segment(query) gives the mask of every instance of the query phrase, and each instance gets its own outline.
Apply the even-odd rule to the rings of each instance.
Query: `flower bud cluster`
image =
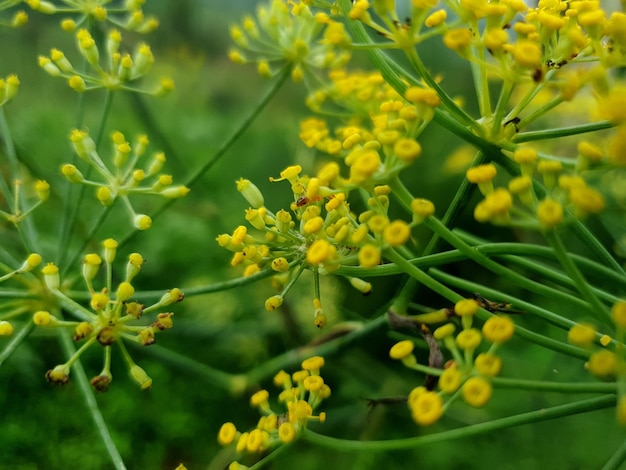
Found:
[[[301,2],[288,2],[284,0],[270,0],[258,7],[256,18],[247,15],[240,24],[231,26],[230,34],[236,46],[230,49],[229,58],[236,63],[256,63],[260,75],[268,77],[272,76],[285,66],[291,67],[291,77],[296,82],[305,81],[309,83],[318,69],[333,69],[344,66],[350,59],[349,47],[350,41],[343,24],[334,20],[327,14],[322,12],[314,13],[309,6]]]
[[[104,364],[102,372],[92,379],[91,383],[97,391],[106,391],[112,379],[111,368],[111,346],[115,343],[120,347],[132,378],[144,389],[149,388],[152,381],[143,369],[134,363],[123,343],[123,339],[145,345],[151,345],[156,341],[155,334],[173,327],[172,312],[157,312],[165,307],[182,300],[184,296],[181,290],[176,288],[165,293],[159,301],[147,307],[133,299],[135,291],[132,281],[140,271],[145,259],[138,253],[132,253],[126,262],[124,279],[114,289],[111,281],[112,265],[116,258],[118,243],[112,239],[108,239],[103,242],[102,254],[90,253],[83,258],[82,275],[91,298],[89,310],[67,298],[62,304],[74,306],[72,311],[81,317],[82,321],[66,321],[44,310],[37,311],[33,316],[33,322],[40,327],[60,327],[72,330],[74,341],[84,343],[66,363],[57,366],[46,374],[47,379],[53,384],[63,384],[68,383],[71,365],[91,346],[97,343],[104,347]],[[59,268],[50,262],[42,270],[47,287],[61,297],[65,296],[60,290]],[[99,289],[94,288],[94,282],[104,264],[106,274],[105,285]],[[150,324],[134,325],[134,321],[156,312],[156,316]]]
[[[117,199],[122,199],[125,207],[135,228],[142,230],[149,229],[153,221],[148,215],[136,212],[129,199],[130,195],[146,194],[159,196],[169,199],[185,197],[190,189],[183,185],[173,185],[173,179],[171,175],[160,173],[166,160],[164,153],[155,153],[140,168],[139,166],[145,154],[149,141],[146,135],[139,136],[132,146],[121,132],[117,131],[111,135],[113,150],[109,166],[104,162],[96,150],[94,141],[86,131],[74,130],[71,134],[70,139],[77,155],[91,167],[99,177],[100,181],[87,179],[79,169],[74,164],[64,164],[61,169],[62,174],[72,183],[82,184],[96,188],[96,197],[101,204],[106,207],[112,206]]]
[[[323,411],[317,415],[312,414],[323,400],[330,396],[331,390],[320,375],[320,369],[324,364],[324,359],[318,355],[303,361],[301,370],[291,374],[281,370],[274,378],[274,384],[282,390],[278,397],[279,406],[283,408],[284,412],[275,412],[270,404],[268,391],[263,389],[255,393],[251,398],[250,402],[253,407],[258,409],[262,416],[253,431],[240,432],[231,421],[224,423],[219,430],[217,440],[221,446],[235,445],[236,451],[239,456],[251,455],[258,455],[282,445],[286,445],[296,440],[311,421],[325,422],[326,415]]]
[[[417,387],[411,391],[408,400],[408,405],[414,420],[417,424],[424,426],[432,424],[440,418],[451,403],[461,396],[466,403],[474,407],[483,407],[492,397],[492,386],[490,378],[499,375],[502,367],[502,360],[496,353],[500,345],[510,339],[514,332],[514,322],[507,316],[491,316],[483,325],[482,330],[473,327],[473,319],[480,305],[473,298],[458,301],[451,314],[461,318],[462,331],[455,335],[457,324],[449,322],[433,331],[433,337],[451,353],[452,359],[448,361],[439,376],[438,383],[439,391],[430,390],[424,386]],[[404,340],[395,344],[389,352],[391,359],[400,360],[406,367],[416,369],[417,360],[413,353],[414,343],[410,340]],[[483,339],[492,344],[484,351],[479,352]]]
[[[250,180],[241,179],[237,183],[239,190],[251,206],[245,213],[245,218],[254,231],[249,233],[247,226],[241,225],[230,234],[221,234],[216,239],[220,246],[233,252],[231,266],[245,265],[245,276],[257,273],[264,269],[275,271],[274,282],[281,290],[280,294],[268,298],[265,306],[270,312],[280,307],[286,294],[305,268],[313,271],[315,275],[332,273],[342,266],[358,265],[363,268],[374,268],[382,262],[384,249],[402,247],[410,241],[412,227],[434,212],[434,206],[428,200],[415,199],[412,223],[397,219],[391,221],[387,214],[391,189],[385,185],[373,186],[368,192],[367,209],[357,215],[351,212],[347,198],[349,193],[342,189],[348,187],[339,175],[339,166],[334,163],[330,163],[320,169],[315,177],[303,176],[301,166],[291,166],[282,171],[279,178],[272,178],[272,182],[282,181],[290,183],[293,200],[288,209],[281,209],[275,214],[265,207],[263,194]],[[320,327],[327,321],[318,295],[314,302],[314,312],[315,324]],[[371,291],[370,284],[358,278],[348,277],[350,284],[365,294]]]
[[[163,77],[158,85],[149,89],[145,88],[136,88],[134,82],[145,76],[150,70],[154,62],[154,57],[150,48],[146,43],[140,43],[133,53],[121,52],[122,36],[119,30],[114,29],[109,32],[104,45],[99,46],[87,29],[79,29],[75,35],[78,50],[82,59],[88,63],[92,72],[88,73],[74,66],[71,60],[59,49],[52,49],[49,56],[40,55],[38,61],[39,65],[49,76],[65,78],[71,88],[80,93],[100,89],[106,89],[112,91],[120,90],[161,96],[173,89],[173,80]]]
[[[58,4],[52,1],[44,0],[24,0],[32,10],[45,14],[56,14],[73,15],[77,18],[65,18],[60,24],[65,31],[72,32],[81,26],[91,22],[107,22],[119,28],[143,34],[152,32],[158,28],[160,22],[154,16],[145,16],[142,7],[145,0],[130,0],[122,2],[118,5],[106,9],[105,5],[110,1],[98,1],[82,0],[78,1],[66,0],[60,0]]]
[[[477,221],[530,228],[552,229],[574,219],[582,219],[591,214],[599,214],[605,207],[605,199],[601,193],[587,184],[584,178],[576,173],[569,173],[565,171],[561,162],[557,160],[540,160],[536,151],[529,147],[519,147],[511,156],[520,165],[521,175],[509,180],[507,188],[494,188],[493,181],[497,172],[494,164],[486,164],[471,168],[466,173],[468,181],[477,185],[485,198],[475,206],[474,216]],[[579,160],[588,163],[592,145],[584,142],[579,147]],[[533,177],[537,173],[545,190],[545,194],[539,197],[535,190]]]

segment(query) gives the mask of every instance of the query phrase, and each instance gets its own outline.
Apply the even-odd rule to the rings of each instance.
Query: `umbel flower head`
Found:
[[[51,263],[47,264],[42,270],[46,286],[60,299],[63,306],[69,309],[72,314],[81,317],[82,321],[66,321],[44,310],[35,312],[32,319],[36,325],[48,328],[61,327],[72,331],[74,340],[83,344],[68,361],[53,368],[46,373],[47,380],[55,384],[66,384],[69,380],[70,368],[87,349],[98,343],[104,348],[104,365],[101,373],[92,379],[91,383],[97,391],[106,391],[112,379],[111,368],[111,352],[113,345],[117,345],[121,351],[132,378],[145,390],[151,386],[152,380],[141,367],[134,363],[124,344],[124,340],[131,341],[148,346],[156,341],[155,335],[173,326],[173,313],[162,309],[182,300],[184,296],[181,290],[177,288],[169,290],[154,304],[147,306],[132,300],[136,292],[132,282],[141,269],[145,259],[140,254],[132,253],[126,262],[124,280],[118,283],[115,289],[112,283],[112,266],[116,256],[118,243],[112,239],[108,239],[103,242],[102,254],[90,253],[83,258],[82,275],[91,298],[88,309],[75,302],[59,290],[60,283],[58,267]],[[106,269],[106,284],[98,291],[93,284],[103,263]],[[156,314],[151,323],[135,326],[134,321]]]
[[[245,213],[246,220],[253,230],[249,232],[247,226],[241,225],[230,234],[221,234],[216,239],[220,246],[234,253],[231,266],[245,265],[244,276],[252,275],[264,269],[275,272],[274,280],[281,293],[267,298],[265,306],[269,312],[281,307],[285,296],[305,269],[311,270],[316,277],[334,272],[342,265],[358,265],[364,268],[373,268],[382,262],[384,251],[400,247],[410,242],[412,228],[434,212],[434,206],[426,200],[416,200],[413,219],[410,223],[400,219],[390,220],[387,214],[391,189],[385,185],[363,184],[370,196],[367,200],[367,209],[358,215],[351,213],[347,199],[350,186],[340,181],[338,164],[331,168],[323,167],[315,178],[300,174],[303,168],[297,165],[286,168],[272,181],[290,183],[293,201],[288,208],[272,212],[264,206],[264,197],[258,188],[248,180],[240,179],[237,183],[238,188],[251,206]],[[313,301],[314,323],[320,328],[327,323],[319,292],[316,288],[316,297]],[[366,295],[371,291],[371,284],[355,277],[347,277],[350,284]],[[367,175],[359,173],[360,182],[365,182]],[[365,172],[367,167],[365,163],[359,167]]]
[[[283,0],[270,0],[265,4],[261,4],[257,9],[256,19],[249,16],[243,19],[240,25],[231,25],[230,34],[237,47],[231,49],[229,56],[232,61],[238,63],[257,63],[259,73],[263,76],[271,76],[286,65],[292,67],[292,79],[297,82],[308,78],[315,70],[341,67],[349,61],[350,56],[348,49],[350,41],[342,23],[336,22],[323,12],[315,13],[303,2],[295,2]]]
[[[182,185],[173,185],[173,179],[171,175],[160,173],[166,159],[164,153],[155,153],[142,168],[138,167],[149,143],[147,136],[143,135],[138,137],[137,141],[132,146],[121,132],[117,131],[112,134],[113,153],[110,165],[105,164],[96,150],[94,142],[86,131],[74,130],[69,137],[78,156],[94,169],[99,176],[101,181],[94,181],[86,178],[80,170],[73,164],[62,165],[61,172],[70,182],[87,185],[96,188],[96,197],[104,207],[112,206],[117,199],[122,199],[135,228],[142,230],[149,229],[153,221],[148,215],[135,212],[129,198],[130,194],[144,194],[161,196],[170,199],[184,197],[190,189]]]
[[[244,432],[238,431],[235,425],[231,422],[224,423],[218,432],[217,441],[224,447],[235,443],[237,454],[242,455],[248,454],[257,455],[271,449],[294,442],[311,421],[325,422],[326,413],[312,414],[322,401],[330,396],[331,390],[320,375],[320,370],[324,363],[324,359],[318,355],[302,361],[302,369],[292,374],[281,370],[274,378],[274,384],[282,390],[278,397],[279,406],[284,410],[278,413],[270,403],[270,393],[266,390],[260,390],[251,397],[250,404],[259,411],[262,416],[254,430]]]
[[[51,76],[65,78],[72,89],[80,93],[99,89],[116,90],[123,90],[145,94],[162,95],[173,89],[173,80],[164,77],[157,86],[150,89],[135,87],[134,83],[148,73],[154,61],[154,57],[150,48],[146,43],[140,43],[132,54],[127,52],[120,52],[122,37],[121,33],[116,29],[109,31],[104,47],[99,47],[95,40],[87,29],[79,29],[76,34],[76,38],[78,50],[83,59],[88,63],[91,69],[91,74],[76,69],[68,57],[59,49],[52,49],[49,56],[39,56],[38,61],[41,68]],[[104,62],[100,59],[104,48]]]
[[[431,390],[424,386],[415,387],[408,396],[408,405],[414,420],[417,424],[424,426],[433,424],[442,416],[451,403],[461,397],[469,406],[482,407],[490,400],[492,393],[491,377],[499,375],[502,367],[502,360],[496,353],[498,348],[512,337],[514,330],[514,324],[508,316],[492,316],[483,325],[481,331],[473,327],[473,318],[478,310],[479,304],[475,299],[465,299],[456,303],[453,309],[442,309],[443,317],[460,317],[462,329],[455,337],[456,323],[449,322],[433,331],[433,337],[450,351],[453,359],[446,363],[444,370],[439,374],[438,385],[439,391]],[[394,344],[390,351],[390,358],[401,361],[408,368],[417,370],[417,360],[413,353],[414,344],[410,339]],[[479,352],[483,339],[490,343],[488,350]],[[430,315],[434,318],[434,314],[440,311],[425,315]]]
[[[56,14],[71,15],[76,18],[65,18],[60,24],[65,31],[71,32],[89,21],[108,22],[119,28],[140,33],[148,33],[153,31],[158,27],[159,23],[155,17],[145,17],[142,8],[144,0],[126,0],[114,2],[111,0],[62,0],[58,3],[45,0],[26,0],[27,4],[34,10],[46,14]],[[114,3],[118,5],[109,5]]]

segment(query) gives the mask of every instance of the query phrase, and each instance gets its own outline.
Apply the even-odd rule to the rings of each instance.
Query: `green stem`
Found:
[[[97,430],[106,448],[112,463],[117,470],[125,470],[126,467],[120,454],[112,438],[94,395],[93,391],[80,361],[80,359],[73,364],[73,372],[77,382],[82,396],[86,406],[94,421]],[[62,348],[69,359],[75,354],[76,350],[68,334],[63,333],[60,335]]]
[[[190,373],[194,377],[194,381],[198,380],[202,380],[211,386],[228,392],[234,395],[243,393],[247,386],[247,382],[244,376],[230,374],[213,368],[187,356],[155,344],[147,348],[145,346],[134,343],[128,343],[133,347],[138,349],[141,348],[142,353],[157,359],[160,363],[165,363],[171,366],[176,370],[184,370]]]
[[[93,237],[103,224],[111,211],[113,205],[103,208],[97,218],[93,223],[91,228],[87,234],[82,237],[83,242],[79,248],[74,253],[70,259],[63,266],[61,270],[61,276],[65,275],[69,269],[73,266],[89,244],[93,242]]]
[[[550,248],[545,246],[539,245],[520,243],[492,243],[461,230],[455,228],[454,233],[467,242],[476,245],[475,248],[486,254],[504,254],[528,256],[533,256],[552,260],[556,260],[554,251]],[[602,279],[602,282],[611,281],[615,289],[621,292],[626,291],[626,275],[620,272],[616,272],[611,268],[576,254],[569,254],[570,258],[583,270],[590,274]]]
[[[305,359],[316,355],[325,356],[331,355],[344,348],[366,335],[387,324],[386,307],[385,313],[381,314],[376,318],[354,328],[346,334],[319,344],[306,346],[296,349],[288,351],[265,362],[256,368],[246,373],[249,384],[255,384],[273,375],[282,369],[297,365]]]
[[[56,261],[59,266],[63,266],[70,245],[69,241],[72,235],[75,222],[81,207],[86,189],[85,185],[80,186],[77,197],[73,197],[73,188],[72,184],[68,182],[66,186],[64,201],[70,201],[66,210],[63,211],[63,215],[60,226],[59,243],[58,242]],[[94,140],[97,150],[100,145],[111,109],[114,93],[107,89],[105,96],[102,114],[98,130]],[[90,166],[85,176],[88,180],[91,168]],[[79,102],[80,109],[82,109],[83,102]],[[67,268],[68,267],[64,267],[64,272]],[[76,156],[74,156],[74,161],[76,160]]]
[[[395,264],[418,282],[450,301],[454,303],[462,299],[460,295],[448,288],[444,285],[437,281],[420,269],[412,264],[393,249],[388,248],[383,251],[384,257]]]
[[[567,274],[573,281],[582,296],[588,304],[587,308],[592,315],[607,324],[611,325],[610,317],[608,309],[600,302],[598,298],[593,292],[582,274],[576,265],[569,256],[566,250],[562,240],[556,231],[544,231],[544,236],[554,250],[557,259]]]
[[[0,354],[0,368],[3,364],[15,351],[33,331],[35,326],[33,322],[29,321],[11,340],[5,347]]]
[[[308,442],[341,451],[357,451],[361,452],[374,451],[380,452],[414,448],[441,442],[447,442],[457,439],[474,437],[478,435],[522,425],[584,413],[607,408],[614,406],[616,399],[614,395],[605,395],[570,403],[519,414],[465,427],[423,436],[383,441],[359,441],[343,439],[320,435],[309,430],[304,432],[303,437]]]
[[[568,330],[577,323],[574,321],[559,315],[518,298],[481,284],[457,277],[440,270],[433,268],[428,271],[434,278],[455,288],[469,292],[477,292],[491,300],[511,303],[515,309],[519,309],[525,312],[538,316],[546,321],[563,329]]]
[[[430,269],[429,272],[433,277],[441,281],[464,290],[466,289],[470,292],[480,290],[482,294],[490,296],[496,300],[500,299],[513,301],[516,305],[542,317],[558,326],[568,329],[574,322],[559,316],[553,313],[517,299],[503,294],[498,291],[456,277],[435,269]],[[558,341],[546,336],[541,335],[520,326],[516,324],[515,329],[515,334],[534,343],[552,350],[574,357],[586,360],[590,355],[589,351]],[[481,309],[476,316],[485,321],[491,314]]]
[[[618,470],[621,468],[623,468],[622,465],[626,460],[626,441],[624,441],[616,451],[602,468],[602,470]]]
[[[520,143],[541,140],[548,140],[575,135],[594,132],[611,128],[615,126],[614,123],[607,121],[601,121],[592,123],[560,128],[525,132],[517,134],[513,139],[513,142]]]
[[[490,380],[494,387],[508,389],[541,391],[563,393],[606,393],[615,394],[617,387],[615,383],[602,383],[598,382],[586,383],[577,382],[565,383],[554,382],[535,380],[530,380],[499,377],[493,377]]]
[[[15,179],[19,179],[19,164],[11,136],[10,129],[7,122],[4,107],[0,107],[0,134],[4,141],[4,147],[8,162],[9,169],[9,173]],[[0,189],[8,206],[13,208],[14,204],[13,195],[11,191],[11,181],[6,181],[0,172]]]
[[[187,178],[185,185],[191,187],[226,154],[230,148],[240,137],[247,129],[276,94],[279,91],[290,75],[291,67],[285,67],[278,75],[270,88],[251,112],[213,155],[209,158]],[[158,217],[172,204],[179,199],[170,199],[155,211],[152,217],[153,221]],[[119,243],[120,247],[129,242],[139,231],[133,230],[121,239]]]
[[[544,284],[531,280],[524,276],[490,259],[464,242],[434,217],[429,217],[424,222],[430,229],[437,233],[444,239],[453,246],[458,249],[470,259],[496,274],[509,279],[519,286],[539,294],[551,298],[556,297],[573,302],[580,306],[586,306],[578,299]]]

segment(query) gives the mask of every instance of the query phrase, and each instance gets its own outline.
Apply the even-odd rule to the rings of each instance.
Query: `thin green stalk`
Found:
[[[458,249],[468,257],[480,265],[498,275],[509,279],[519,286],[539,294],[547,296],[551,298],[558,297],[564,300],[568,300],[581,306],[586,307],[580,300],[563,292],[541,283],[533,281],[522,275],[490,259],[464,242],[434,217],[429,217],[424,222],[430,229],[437,233],[444,239],[453,246]]]
[[[67,207],[63,212],[59,232],[56,261],[58,266],[63,266],[65,261],[70,244],[69,242],[72,235],[75,222],[81,207],[86,189],[86,185],[79,185],[78,194],[74,197],[74,192],[73,185],[68,182],[65,187],[66,191],[63,200],[70,201]],[[107,89],[102,114],[99,126],[94,139],[97,151],[104,135],[104,130],[111,110],[113,97],[114,93]],[[88,179],[92,168],[90,166],[84,176]],[[64,266],[64,270],[68,269]],[[82,101],[80,106],[83,106]],[[74,155],[74,162],[76,158]]]
[[[551,311],[542,308],[518,298],[484,285],[467,280],[447,273],[432,267],[429,272],[434,278],[451,286],[457,289],[469,292],[476,292],[490,299],[503,302],[510,303],[517,309],[537,316],[550,323],[563,329],[568,330],[577,323],[567,318],[561,316]]]
[[[626,462],[626,442],[625,440],[602,468],[602,470],[619,470],[624,462]]]
[[[275,450],[273,450],[268,454],[249,468],[248,470],[259,470],[269,463],[277,457],[283,452],[291,446],[283,444],[278,446]]]
[[[460,295],[445,286],[414,265],[404,258],[393,249],[389,248],[383,251],[384,257],[398,266],[406,273],[416,280],[416,281],[432,290],[448,300],[454,303],[462,299]]]
[[[626,271],[624,269],[608,251],[604,245],[597,239],[583,223],[578,220],[571,226],[573,230],[583,244],[588,249],[597,256],[599,260],[607,264],[612,269],[619,273],[626,275]]]
[[[588,304],[588,309],[592,315],[608,324],[611,324],[609,310],[599,301],[598,297],[594,294],[586,280],[576,265],[569,256],[564,245],[562,240],[556,231],[549,230],[544,232],[544,236],[554,251],[557,259],[567,274],[573,281],[582,296]]]
[[[9,171],[15,181],[21,180],[20,173],[20,165],[15,146],[6,117],[4,107],[0,107],[0,134],[4,141],[4,147],[9,165]],[[31,252],[37,252],[36,237],[32,219],[26,217],[16,226],[26,249]],[[6,201],[13,207],[19,207],[23,199],[20,194],[16,194],[14,199],[10,191],[10,183],[1,189],[6,193]],[[4,178],[0,179],[4,186]]]
[[[602,393],[615,394],[617,387],[615,383],[588,382],[589,383],[579,382],[572,382],[566,383],[545,381],[498,377],[493,377],[490,380],[494,387],[507,389],[524,390],[540,391],[562,393]]]
[[[414,448],[441,442],[448,442],[455,439],[468,438],[513,427],[599,410],[615,406],[616,395],[604,395],[602,396],[578,401],[571,403],[519,414],[457,429],[427,435],[408,438],[382,441],[362,441],[342,439],[321,435],[307,429],[303,434],[302,438],[311,443],[341,451],[353,451],[364,452],[371,451],[380,452]]]
[[[420,58],[415,48],[413,48],[405,52],[409,61],[422,79],[431,88],[436,91],[446,110],[451,114],[455,116],[470,129],[472,129],[477,132],[481,132],[481,129],[477,122],[467,112],[457,105],[451,97],[445,92],[426,68]]]
[[[281,88],[290,75],[291,67],[285,67],[277,76],[272,85],[251,112],[234,131],[223,143],[216,152],[189,176],[185,182],[186,186],[191,187],[226,154],[230,148],[242,135]],[[160,206],[152,216],[153,221],[159,216],[178,199],[170,199]],[[126,244],[137,234],[138,230],[133,230],[121,239],[119,243],[120,247]]]
[[[452,231],[458,236],[467,242],[478,246],[474,247],[485,254],[505,254],[527,256],[534,256],[552,260],[556,260],[554,252],[551,248],[542,245],[538,245],[521,243],[491,243],[486,240],[459,229]],[[613,286],[622,292],[626,292],[626,274],[619,272],[615,272],[612,268],[576,254],[569,254],[570,258],[575,262],[580,269],[603,279],[603,283],[609,280],[617,285]]]
[[[80,360],[73,364],[73,373],[86,406],[94,421],[97,430],[106,448],[112,463],[117,470],[125,470],[126,467],[120,454],[111,436],[103,416],[101,412]],[[76,350],[68,334],[61,332],[60,337],[62,347],[67,357],[70,358],[75,354]]]
[[[6,119],[6,115],[3,107],[0,107],[0,134],[4,141],[4,146],[9,165],[9,174],[13,175],[13,179],[17,179],[19,174],[19,164],[15,152],[15,148],[12,141],[9,127]],[[11,181],[6,182],[1,172],[0,174],[0,190],[8,206],[13,208],[14,204],[13,195],[11,191]]]
[[[508,80],[504,80],[494,114],[491,134],[492,138],[498,138],[502,132],[504,116],[513,90],[513,83]]]
[[[575,283],[566,275],[550,267],[539,263],[535,260],[528,259],[520,256],[504,255],[499,258],[509,263],[523,268],[532,273],[540,274],[544,279],[561,285],[571,289],[575,289]],[[618,301],[619,297],[609,294],[603,290],[590,285],[591,291],[599,298],[607,302],[612,304]]]
[[[516,143],[528,142],[542,140],[548,140],[575,135],[579,135],[585,133],[589,133],[612,128],[616,125],[609,121],[601,121],[592,123],[560,128],[535,131],[530,131],[517,134],[512,140]]]
[[[538,119],[544,115],[549,111],[563,102],[563,98],[560,95],[523,118],[518,124],[518,127],[521,128],[525,127],[537,119]]]
[[[93,242],[93,238],[96,233],[101,227],[115,204],[115,200],[111,206],[102,208],[102,209],[97,218],[93,223],[88,233],[82,237],[83,242],[68,261],[62,266],[61,275],[62,277],[73,266],[89,244]]]
[[[211,386],[228,392],[233,395],[237,395],[243,393],[249,384],[244,376],[231,374],[218,370],[200,362],[188,356],[155,344],[147,348],[145,346],[134,343],[128,343],[134,348],[141,349],[142,353],[157,359],[160,363],[164,363],[173,367],[173,369],[186,371],[192,375],[195,381],[202,380]]]
[[[280,371],[280,370],[297,365],[305,359],[315,355],[327,356],[336,353],[364,336],[387,324],[386,307],[383,313],[368,322],[353,328],[350,332],[322,343],[306,346],[288,351],[267,361],[246,373],[247,380],[249,384],[256,384]]]
[[[33,322],[29,321],[11,340],[0,353],[0,368],[3,364],[15,351],[33,331],[35,326]]]

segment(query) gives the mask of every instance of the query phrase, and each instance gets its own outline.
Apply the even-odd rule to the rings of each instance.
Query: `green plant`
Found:
[[[142,98],[134,98],[141,119],[129,126],[139,136],[130,140],[116,126],[125,118],[114,114],[113,97],[122,94],[161,96],[175,90],[171,78],[146,87],[155,59],[146,42],[128,47],[118,29],[128,29],[131,38],[153,31],[159,22],[143,16],[142,2],[25,2],[37,12],[70,16],[60,26],[77,41],[76,55],[53,48],[38,64],[50,76],[64,79],[79,98],[76,125],[66,130],[73,156],[55,161],[56,169],[19,156],[3,106],[15,98],[20,82],[14,75],[1,82],[0,120],[5,160],[0,190],[5,200],[3,235],[0,333],[7,337],[0,356],[0,365],[27,345],[33,332],[58,332],[66,362],[49,369],[45,377],[55,385],[75,380],[114,467],[125,468],[124,460],[179,469],[199,466],[197,451],[165,455],[178,434],[225,448],[204,459],[214,468],[260,468],[269,463],[318,469],[333,451],[360,468],[403,466],[404,457],[423,458],[417,449],[510,429],[524,443],[523,423],[539,429],[549,420],[571,439],[602,441],[601,427],[612,426],[600,452],[581,458],[576,448],[537,456],[546,461],[617,469],[626,457],[622,428],[626,423],[624,332],[626,317],[624,254],[624,192],[625,90],[619,72],[626,49],[626,14],[604,10],[597,1],[541,2],[533,9],[520,0],[482,1],[268,1],[231,28],[231,62],[256,65],[259,75],[270,80],[266,94],[210,156],[190,157],[185,146],[168,144]],[[175,370],[188,372],[184,397],[208,409],[213,437],[192,435],[159,405],[166,430],[150,463],[121,446],[104,421],[102,408],[125,405],[125,400],[97,401],[93,390],[115,394],[116,347],[133,380],[171,403],[181,391],[156,389]],[[309,117],[299,120],[302,154],[276,168],[271,151],[223,170],[217,165],[289,80],[305,87]],[[230,268],[214,265],[225,257],[207,248],[207,260],[199,256],[205,234],[190,235],[197,248],[173,241],[172,227],[194,223],[192,214],[170,206],[193,196],[196,204],[216,200],[227,233],[212,232],[223,252],[230,251]],[[456,455],[430,455],[431,465],[487,466],[508,456],[507,445],[473,459],[471,444]],[[434,59],[432,50],[471,75],[472,87],[457,99],[453,72]],[[561,424],[575,415],[611,408],[590,430],[579,433]],[[150,144],[145,132],[186,158],[174,158],[176,178],[162,172],[167,162],[162,151],[146,157]],[[145,355],[163,366],[155,380],[134,360],[126,344],[145,346]],[[104,366],[89,382],[82,366],[96,347],[103,346]],[[234,186],[243,197],[238,204],[217,181],[239,168],[243,173]],[[158,240],[168,247],[151,267],[131,246],[152,251]],[[168,290],[140,289],[145,269],[160,284],[182,286]],[[188,251],[189,260],[178,280],[167,266]],[[271,378],[282,391],[274,404],[264,386]],[[165,329],[175,340],[169,348],[153,344]],[[255,427],[242,396],[263,415]],[[215,190],[204,192],[201,182],[215,172]],[[27,23],[22,11],[8,23],[16,27]],[[233,267],[242,276],[220,281]],[[280,140],[266,130],[269,149]],[[225,306],[219,315],[205,312],[221,303]],[[118,251],[130,252],[120,267]],[[199,351],[216,360],[195,360]],[[240,226],[231,213],[243,214]],[[208,395],[197,383],[209,383]],[[5,10],[21,2],[4,2]]]

